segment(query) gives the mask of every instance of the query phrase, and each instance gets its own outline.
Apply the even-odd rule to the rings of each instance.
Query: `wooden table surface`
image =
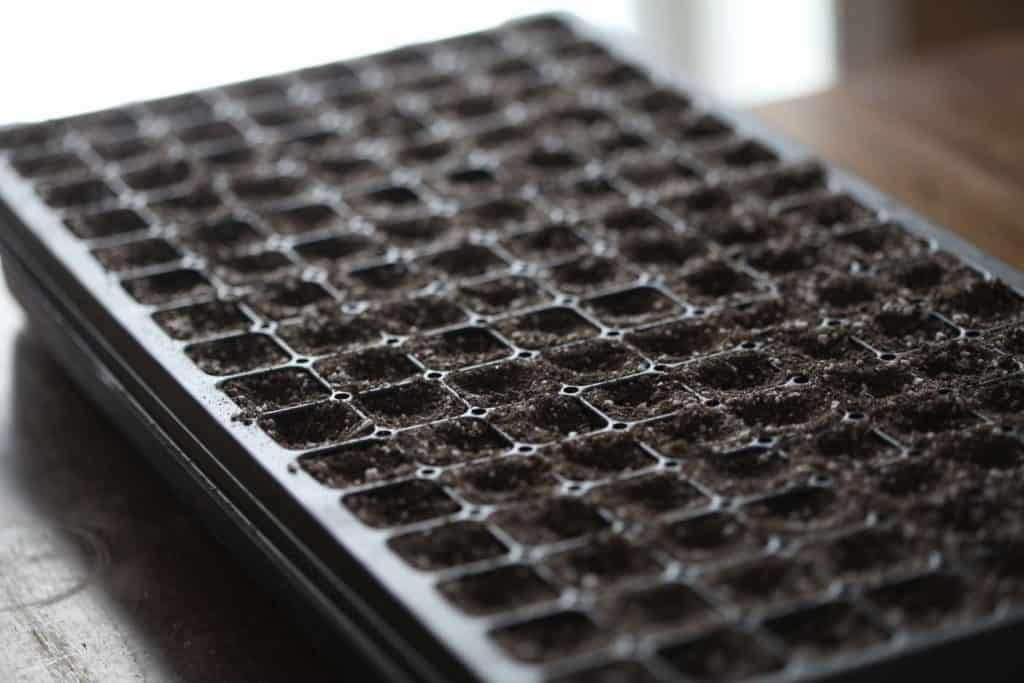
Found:
[[[0,527],[0,680],[78,681],[83,680],[329,680],[319,657],[239,563],[224,551],[171,495],[120,436],[73,387],[32,336],[8,294],[0,288]],[[863,176],[916,209],[1018,265],[1024,265],[1024,88],[1019,87],[1024,67],[1024,37],[1012,35],[861,76],[828,93],[765,107],[756,112],[775,126]]]

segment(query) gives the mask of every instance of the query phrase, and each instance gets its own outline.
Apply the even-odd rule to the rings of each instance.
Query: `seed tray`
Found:
[[[1024,600],[1021,409],[1024,404],[1024,277],[799,149],[634,65],[563,19],[542,16],[457,38],[88,115],[0,130],[0,166],[5,272],[30,316],[70,371],[255,570],[261,569],[349,673],[351,643],[379,678],[398,680],[704,681],[970,675],[982,656],[990,668],[1011,662]]]

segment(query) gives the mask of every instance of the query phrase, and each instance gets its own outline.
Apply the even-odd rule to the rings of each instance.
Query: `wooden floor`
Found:
[[[205,533],[117,434],[67,380],[28,331],[5,290],[0,290],[0,680],[108,681],[137,680],[328,680],[320,659],[244,569]],[[985,249],[1024,267],[1024,35],[1009,36],[862,76],[829,93],[761,108],[757,113],[794,138],[811,145],[938,222],[959,231]]]

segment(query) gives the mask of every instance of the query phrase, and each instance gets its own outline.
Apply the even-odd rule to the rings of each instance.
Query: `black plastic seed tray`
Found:
[[[1022,276],[787,143],[634,65],[561,20],[544,16],[495,30],[118,109],[0,131],[4,266],[16,293],[63,363],[255,571],[262,571],[349,674],[354,651],[387,680],[727,681],[756,677],[784,679],[1013,678],[1024,585]]]

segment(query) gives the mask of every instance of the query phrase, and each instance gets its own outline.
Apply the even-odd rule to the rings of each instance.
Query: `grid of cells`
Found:
[[[1,152],[105,268],[238,409],[238,423],[263,430],[295,464],[295,473],[337,491],[339,504],[369,528],[390,530],[388,547],[415,570],[436,574],[436,588],[455,612],[476,620],[511,659],[541,667],[557,681],[736,680],[897,646],[892,643],[997,615],[1024,595],[1021,411],[1024,406],[1024,303],[1018,293],[839,190],[816,162],[791,160],[554,19],[543,18],[443,41],[70,119],[0,131]]]

